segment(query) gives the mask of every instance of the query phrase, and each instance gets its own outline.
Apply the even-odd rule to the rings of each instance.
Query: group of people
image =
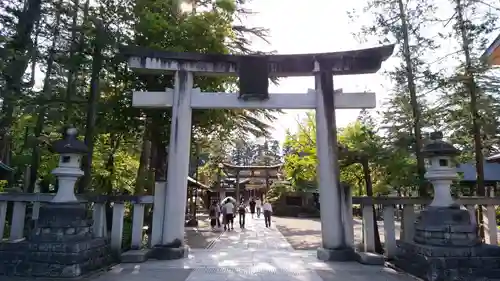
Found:
[[[213,201],[209,209],[210,224],[213,230],[221,227],[221,215],[222,217],[222,223],[224,230],[234,230],[234,223],[235,213],[238,213],[239,217],[239,224],[241,229],[245,228],[245,218],[247,210],[247,207],[243,200],[242,200],[237,208],[231,199],[227,198],[219,204],[219,201]],[[266,201],[263,204],[259,198],[252,198],[248,204],[252,218],[256,212],[258,219],[263,212],[266,227],[271,227],[272,205]]]

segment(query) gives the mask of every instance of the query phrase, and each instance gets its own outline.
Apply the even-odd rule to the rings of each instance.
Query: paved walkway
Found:
[[[317,249],[321,244],[321,222],[319,218],[307,218],[285,217],[275,217],[277,227],[286,238],[289,243],[297,250],[310,250]],[[354,240],[356,245],[362,244],[362,237],[363,233],[362,222],[360,219],[354,219]],[[385,240],[384,233],[384,226],[383,221],[378,221],[378,228],[382,244]],[[395,229],[396,238],[399,239],[401,228],[400,222],[396,222]]]
[[[317,260],[315,251],[300,251],[294,250],[281,233],[273,227],[269,229],[265,228],[263,218],[252,219],[247,215],[247,224],[244,230],[237,229],[224,233],[211,249],[199,249],[193,250],[188,258],[183,260],[163,261],[151,261],[141,264],[125,264],[116,266],[109,272],[99,277],[94,281],[156,281],[160,280],[177,281],[308,281],[368,281],[412,281],[416,279],[381,266],[367,266],[354,262],[325,263]]]

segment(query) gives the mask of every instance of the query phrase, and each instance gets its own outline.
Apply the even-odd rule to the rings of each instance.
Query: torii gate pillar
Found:
[[[155,206],[155,211],[163,214],[163,224],[158,218],[153,225],[152,242],[156,249],[153,253],[154,257],[160,259],[172,259],[181,258],[187,255],[187,249],[184,243],[184,217],[187,192],[186,185],[190,151],[192,108],[258,109],[316,109],[316,122],[318,169],[318,183],[320,192],[322,235],[322,247],[318,251],[318,258],[322,260],[347,260],[355,258],[352,246],[352,230],[345,230],[344,225],[353,225],[346,220],[346,213],[353,210],[344,210],[342,206],[339,176],[334,109],[351,108],[374,108],[376,104],[374,93],[345,93],[333,90],[333,75],[372,73],[378,71],[382,62],[392,54],[393,46],[385,46],[369,49],[332,53],[300,55],[272,55],[267,57],[270,76],[280,77],[293,76],[315,76],[316,88],[304,94],[270,94],[266,100],[253,100],[239,99],[237,94],[223,93],[201,93],[199,89],[193,89],[193,74],[202,75],[237,75],[242,56],[222,55],[212,55],[162,52],[129,48],[123,51],[129,58],[129,66],[138,72],[147,73],[175,72],[175,89],[162,92],[133,92],[133,106],[145,108],[161,108],[172,107],[172,118],[168,160],[167,188],[163,206]]]

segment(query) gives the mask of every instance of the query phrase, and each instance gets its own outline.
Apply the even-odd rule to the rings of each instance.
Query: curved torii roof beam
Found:
[[[382,63],[393,53],[394,44],[370,48],[336,52],[305,54],[267,55],[260,56],[267,58],[269,73],[269,77],[311,76],[315,69],[315,62],[320,61],[328,62],[332,67],[332,75],[349,75],[375,73],[380,69]],[[181,53],[164,51],[134,46],[121,46],[120,53],[129,59],[129,66],[136,71],[148,73],[171,71],[175,71],[181,68],[188,71],[199,70],[200,63],[206,62],[212,65],[206,69],[206,75],[238,75],[240,61],[247,56],[243,55],[220,54]]]

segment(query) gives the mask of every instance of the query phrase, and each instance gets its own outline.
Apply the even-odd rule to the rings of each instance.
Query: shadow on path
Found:
[[[211,247],[217,239],[221,236],[221,232],[216,232],[212,231],[210,226],[209,219],[207,214],[200,214],[197,216],[198,220],[198,227],[186,227],[185,232],[185,242],[190,248],[195,249],[206,249]]]

